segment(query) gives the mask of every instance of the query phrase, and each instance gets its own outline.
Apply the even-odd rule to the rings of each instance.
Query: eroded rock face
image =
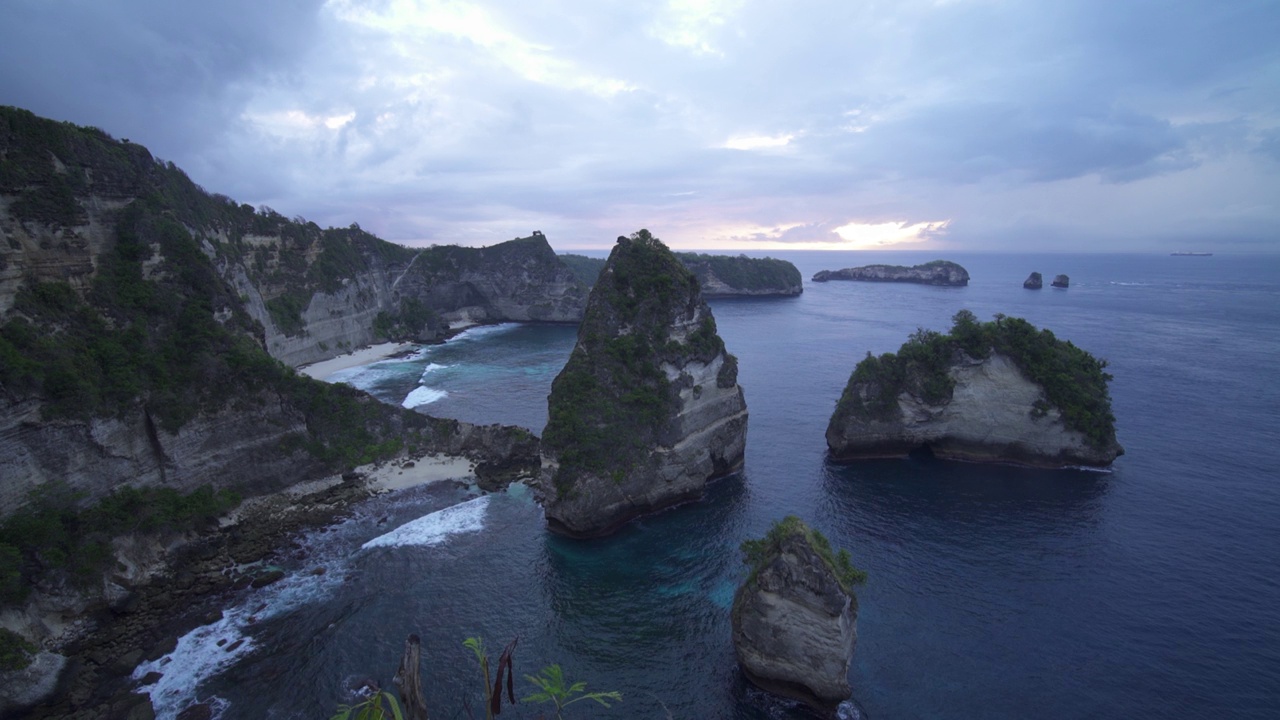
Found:
[[[803,534],[793,534],[782,540],[777,549],[735,595],[732,613],[733,640],[738,662],[750,681],[767,690],[802,700],[818,708],[828,710],[851,695],[848,674],[856,642],[857,597],[847,591]]]
[[[645,231],[619,239],[593,290],[574,351],[553,385],[549,401],[549,422],[544,434],[540,494],[551,530],[575,536],[593,536],[608,533],[631,518],[701,496],[708,481],[738,471],[743,463],[748,411],[737,380],[736,358],[725,351],[709,307],[701,298],[697,279],[655,238]]]
[[[1055,277],[1051,284],[1055,288],[1069,288],[1069,277],[1064,274],[1060,274],[1055,276]]]
[[[817,272],[811,279],[815,282],[826,282],[832,280],[843,280],[881,282],[900,282],[944,286],[967,286],[970,276],[963,267],[951,261],[938,260],[910,267],[879,264],[831,271],[825,270]]]
[[[904,456],[916,449],[928,447],[937,457],[962,460],[1013,462],[1041,467],[1108,466],[1123,450],[1114,440],[1100,447],[1090,443],[1084,434],[1067,428],[1058,409],[1045,403],[1043,388],[1029,380],[1011,359],[997,352],[984,359],[958,358],[948,371],[956,383],[949,400],[932,404],[906,390],[898,396],[898,408],[886,416],[860,413],[841,406],[832,417],[826,435],[831,457],[837,461]],[[853,383],[848,390],[864,399],[876,391],[868,384]]]
[[[1043,279],[1041,273],[1037,272],[1032,272],[1024,282],[1023,287],[1027,289],[1042,289],[1043,285]]]

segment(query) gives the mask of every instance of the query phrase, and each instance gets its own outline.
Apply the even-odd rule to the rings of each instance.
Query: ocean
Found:
[[[434,718],[465,718],[464,702],[479,710],[480,672],[463,640],[481,636],[494,656],[515,636],[518,696],[534,691],[521,677],[554,662],[591,691],[619,690],[624,699],[609,710],[589,702],[568,707],[564,717],[804,718],[804,709],[751,688],[735,668],[728,608],[744,573],[737,546],[786,514],[798,514],[850,553],[869,578],[857,591],[861,603],[848,718],[1280,718],[1280,333],[1280,256],[1042,255],[952,254],[973,276],[967,288],[807,281],[815,271],[878,262],[910,264],[935,259],[931,253],[772,253],[796,263],[807,282],[799,298],[711,301],[721,335],[738,360],[751,418],[745,470],[714,485],[705,500],[641,519],[610,538],[577,542],[547,534],[540,510],[523,486],[492,495],[446,482],[371,499],[351,519],[300,538],[295,551],[281,561],[290,578],[238,598],[220,623],[193,631],[158,669],[166,675],[152,690],[160,717],[171,717],[194,698],[213,702],[222,718],[327,718],[367,678],[389,689],[408,633],[422,636],[424,689]],[[1119,440],[1126,451],[1109,472],[1055,471],[913,459],[830,465],[825,458],[824,428],[853,366],[868,353],[894,351],[917,327],[944,330],[962,307],[987,320],[995,313],[1024,317],[1108,361]],[[541,432],[550,384],[574,345],[575,328],[550,324],[481,327],[406,357],[345,371],[337,377],[390,402],[472,422],[517,424]],[[522,703],[503,716],[536,718],[550,707]],[[1045,274],[1045,290],[1020,287],[1031,270]],[[1071,276],[1067,291],[1046,287],[1059,272]]]

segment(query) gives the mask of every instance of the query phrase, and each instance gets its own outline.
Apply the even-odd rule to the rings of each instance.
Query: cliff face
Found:
[[[440,338],[451,324],[513,321],[580,322],[588,291],[559,260],[541,233],[486,248],[440,246],[418,250],[373,251],[364,254],[364,263],[329,287],[316,287],[291,323],[277,322],[243,265],[223,271],[250,300],[246,308],[265,326],[267,346],[272,355],[293,366],[323,360],[356,347],[386,339],[393,333],[406,340],[429,341]],[[416,312],[423,317],[420,322],[397,328],[403,317]]]
[[[592,293],[573,354],[553,385],[549,401],[549,422],[543,437],[543,468],[539,487],[549,525],[555,531],[578,536],[603,535],[632,517],[701,496],[708,480],[735,472],[742,465],[748,416],[742,390],[736,383],[736,359],[725,351],[709,308],[700,296],[697,280],[646,230],[629,237],[619,239]]]
[[[995,322],[980,323],[969,311],[959,311],[950,334],[919,330],[896,354],[868,357],[856,366],[825,432],[831,456],[836,461],[902,456],[925,447],[939,457],[978,461],[1001,461],[1048,467],[1109,465],[1120,453],[1107,385],[1112,376],[1104,372],[1107,363],[1021,319],[999,316]]]
[[[116,141],[98,130],[44,120],[22,110],[0,109],[0,519],[14,511],[34,488],[53,481],[82,492],[87,503],[123,484],[158,485],[184,491],[206,484],[256,494],[357,463],[391,456],[410,447],[445,451],[475,433],[377,403],[366,396],[299,378],[266,354],[293,365],[318,360],[375,340],[437,338],[451,321],[575,320],[587,296],[540,234],[485,249],[442,247],[413,250],[381,241],[356,227],[329,230],[205,193],[174,166],[156,160],[140,145]],[[478,461],[503,466],[536,458],[536,448],[519,461],[472,445],[465,452]]]
[[[1115,459],[1119,445],[1095,448],[1082,433],[1067,428],[1058,409],[1050,407],[1037,414],[1035,405],[1045,398],[1041,387],[1027,379],[1010,358],[997,353],[983,360],[963,359],[948,371],[955,384],[951,399],[944,403],[931,403],[907,391],[898,396],[899,412],[887,418],[859,417],[852,413],[834,416],[826,433],[831,454],[836,460],[902,456],[925,446],[938,457],[974,461],[1003,461],[1050,467],[1108,465]],[[853,390],[861,395],[872,389],[861,385]]]
[[[857,600],[807,536],[806,528],[792,517],[783,523],[794,522],[800,526],[771,540],[752,576],[736,591],[732,612],[733,641],[738,662],[749,680],[767,690],[804,701],[826,711],[851,695],[848,675],[856,641]]]
[[[824,270],[816,273],[812,279],[815,283],[833,280],[846,280],[880,282],[901,282],[945,286],[967,286],[970,276],[963,267],[953,262],[939,260],[911,267],[887,265],[873,265],[830,271]]]

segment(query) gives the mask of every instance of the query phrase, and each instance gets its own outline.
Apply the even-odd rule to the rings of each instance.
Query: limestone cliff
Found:
[[[736,590],[732,610],[732,636],[738,663],[749,680],[764,689],[801,700],[821,710],[829,710],[851,695],[848,675],[857,637],[856,625],[858,604],[850,585],[863,575],[853,568],[846,553],[833,554],[827,540],[793,515],[775,524],[764,540],[744,542],[743,547],[746,562],[753,568],[750,577]]]
[[[748,415],[742,390],[738,385],[736,359],[725,350],[709,308],[701,297],[697,280],[659,241],[644,230],[619,240],[591,294],[576,345],[566,365],[553,384],[549,400],[549,421],[544,434],[540,491],[548,523],[554,531],[581,537],[607,533],[634,516],[700,497],[708,480],[735,472],[742,466]]]
[[[49,121],[18,109],[0,107],[0,319],[10,310],[20,290],[34,282],[66,282],[81,295],[89,290],[127,223],[155,225],[154,218],[163,214],[180,225],[165,232],[188,234],[227,287],[216,313],[243,312],[262,326],[262,339],[270,355],[294,367],[325,359],[373,342],[389,339],[428,341],[441,338],[451,322],[580,321],[588,290],[556,256],[542,233],[481,249],[439,245],[416,250],[386,242],[353,226],[323,229],[300,218],[289,219],[270,209],[241,205],[224,196],[205,193],[172,164],[157,160],[141,145],[116,141],[98,130]],[[154,232],[147,248],[138,248],[145,275],[165,260]]]
[[[941,260],[910,267],[878,264],[832,271],[825,270],[817,272],[811,279],[815,282],[826,282],[832,280],[846,280],[880,282],[900,282],[944,286],[968,286],[969,275],[963,267],[953,262]]]
[[[1049,330],[1038,331],[1023,319],[1000,317],[996,322],[978,323],[968,311],[960,312],[950,335],[921,330],[895,354],[865,358],[854,370],[825,433],[831,456],[836,461],[903,456],[922,447],[939,457],[976,461],[998,461],[1048,467],[1109,465],[1123,450],[1116,440],[1104,363],[1069,343],[1057,340]]]
[[[341,352],[348,347],[391,336],[425,339],[437,336],[450,320],[573,320],[585,304],[585,288],[571,278],[541,235],[482,249],[439,247],[415,251],[384,242],[356,228],[326,229],[205,193],[172,164],[157,161],[140,145],[115,140],[98,130],[44,120],[20,109],[0,108],[0,519],[21,505],[31,489],[55,481],[82,493],[84,503],[103,496],[122,483],[187,490],[205,484],[254,494],[360,462],[392,456],[414,445],[423,450],[451,446],[462,429],[379,404],[366,396],[302,379],[267,355],[298,364]],[[510,460],[471,446],[471,457],[504,466]]]

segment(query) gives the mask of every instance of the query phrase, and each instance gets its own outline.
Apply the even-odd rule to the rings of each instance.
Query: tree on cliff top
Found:
[[[833,550],[829,541],[822,533],[812,528],[795,515],[789,515],[781,520],[775,521],[763,538],[744,540],[740,546],[744,563],[749,566],[752,578],[781,552],[783,542],[792,537],[802,537],[833,573],[844,590],[851,592],[853,585],[865,582],[867,578],[866,572],[853,566],[850,554],[847,549]]]
[[[714,321],[701,299],[698,281],[659,239],[643,228],[629,237],[620,236],[590,297],[573,354],[553,383],[548,402],[550,418],[543,437],[544,446],[555,453],[560,464],[555,483],[560,492],[567,492],[578,473],[600,473],[612,470],[620,477],[621,469],[634,465],[657,441],[662,427],[678,402],[678,394],[662,370],[662,362],[683,363],[693,359],[709,362],[725,350]],[[703,315],[696,330],[682,341],[671,338],[671,328],[678,318],[692,319],[700,310]]]
[[[1114,378],[1104,370],[1109,364],[1067,341],[1059,340],[1049,329],[1038,330],[1026,320],[997,313],[995,321],[980,322],[970,310],[960,310],[953,318],[953,326],[948,334],[918,328],[897,352],[874,357],[870,354],[856,366],[837,405],[836,414],[852,413],[856,416],[890,418],[898,411],[898,396],[905,391],[935,405],[949,403],[955,383],[949,371],[960,359],[960,353],[981,360],[996,352],[1011,358],[1027,378],[1041,387],[1049,403],[1058,408],[1067,427],[1083,434],[1094,447],[1105,447],[1115,443],[1115,423],[1107,384]],[[1030,411],[1042,416],[1049,408],[1038,404]],[[860,387],[869,390],[864,401]]]

